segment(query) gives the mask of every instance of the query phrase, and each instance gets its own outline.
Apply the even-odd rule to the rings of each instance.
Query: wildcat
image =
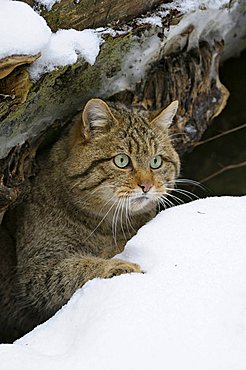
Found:
[[[179,174],[180,164],[179,157],[172,145],[168,129],[177,110],[178,102],[174,101],[156,116],[149,112],[129,110],[118,104],[109,105],[99,99],[90,99],[81,114],[76,117],[68,134],[61,137],[46,156],[40,160],[39,172],[32,182],[30,195],[26,201],[16,207],[15,212],[16,223],[11,232],[15,237],[11,239],[0,231],[0,247],[0,332],[4,341],[13,340],[49,318],[68,301],[74,292],[89,280],[96,277],[107,278],[125,273],[142,272],[139,265],[119,259],[110,259],[116,254],[122,251],[127,240],[131,238],[141,226],[154,217],[157,203],[168,193],[168,184],[173,183]]]

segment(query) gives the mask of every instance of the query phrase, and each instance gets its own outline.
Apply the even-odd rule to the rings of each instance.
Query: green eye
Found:
[[[129,156],[128,156],[125,154],[119,154],[115,156],[113,160],[115,165],[120,168],[125,168],[129,165],[131,160],[130,160]]]
[[[162,157],[160,155],[156,155],[158,156],[154,156],[151,160],[150,163],[150,167],[153,169],[157,169],[161,167],[162,163]]]

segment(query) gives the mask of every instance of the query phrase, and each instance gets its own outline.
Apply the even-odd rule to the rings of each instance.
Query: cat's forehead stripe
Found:
[[[142,125],[136,125],[130,128],[130,129],[128,133],[128,140],[129,150],[130,152],[139,153],[154,153],[157,149],[157,144],[154,133],[150,128],[149,125],[144,125],[140,124]]]
[[[141,114],[132,114],[132,111],[124,111],[124,117],[122,113],[121,120],[121,130],[117,133],[121,143],[120,145],[119,143],[118,150],[127,152],[129,155],[133,155],[137,157],[146,156],[151,156],[162,153],[165,146],[162,135],[153,127],[149,121],[149,119]]]

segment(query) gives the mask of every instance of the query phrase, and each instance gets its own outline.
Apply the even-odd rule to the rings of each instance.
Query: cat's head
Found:
[[[178,101],[173,102],[153,118],[153,113],[142,111],[131,111],[120,105],[113,105],[109,107],[105,102],[99,99],[91,99],[86,105],[78,121],[71,130],[69,142],[69,155],[65,164],[69,187],[75,203],[79,206],[104,213],[110,210],[115,211],[116,207],[126,208],[130,213],[139,212],[144,212],[153,207],[167,194],[170,183],[174,182],[179,174],[180,166],[179,157],[172,145],[171,139],[168,131],[178,107]]]

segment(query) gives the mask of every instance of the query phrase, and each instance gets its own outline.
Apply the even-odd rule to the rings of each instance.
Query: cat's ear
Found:
[[[169,128],[177,111],[178,107],[178,101],[176,100],[170,104],[163,110],[153,119],[151,123],[157,125],[158,125],[165,129]]]
[[[84,135],[88,137],[90,133],[94,131],[107,132],[113,125],[115,119],[109,107],[103,100],[96,98],[97,99],[92,99],[88,101],[82,113],[82,120],[84,131]]]

